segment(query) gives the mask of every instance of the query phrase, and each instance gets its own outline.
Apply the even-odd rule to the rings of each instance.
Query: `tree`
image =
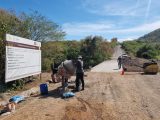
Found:
[[[80,53],[80,42],[74,41],[66,41],[66,48],[65,52],[67,59],[69,59],[76,60],[78,56]]]
[[[111,45],[110,43],[109,43],[104,39],[100,36],[96,36],[92,37],[93,36],[89,36],[87,37],[82,41],[81,52],[82,55],[85,62],[84,61],[84,66],[85,68],[89,68],[89,66],[94,66],[101,62],[102,62],[107,59],[109,59],[112,53],[111,48],[112,50]]]
[[[2,9],[0,9],[0,37],[1,41],[3,39],[2,37],[7,33],[15,35],[20,35],[22,31],[20,25],[21,27],[21,22],[19,18],[15,16],[17,15],[14,14],[14,12],[10,12]],[[23,32],[25,32],[24,30]]]
[[[24,37],[26,37],[33,40],[38,41],[53,41],[62,40],[64,38],[65,34],[66,33],[62,31],[61,27],[57,24],[48,19],[47,18],[36,11],[35,11],[30,14],[26,14],[26,13],[21,14],[20,18],[22,22],[22,28],[25,28],[27,32],[26,36]]]
[[[3,79],[4,80],[5,64],[5,40],[4,42],[5,38],[5,34],[8,33],[16,35],[20,34],[21,30],[18,29],[21,27],[19,27],[21,23],[20,21],[12,11],[12,13],[2,9],[0,9],[0,64],[1,62],[0,67],[0,81],[1,79],[0,83]]]
[[[117,38],[113,38],[112,37],[111,42],[116,43],[118,42]]]

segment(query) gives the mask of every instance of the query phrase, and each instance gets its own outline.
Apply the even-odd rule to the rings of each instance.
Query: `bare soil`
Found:
[[[160,95],[160,75],[143,75],[136,73],[127,73],[123,76],[118,73],[88,73],[85,79],[85,90],[77,93],[75,97],[66,99],[62,99],[59,94],[59,90],[57,89],[60,85],[60,83],[56,84],[49,84],[49,95],[45,96],[39,96],[32,97],[23,102],[18,105],[16,112],[8,116],[1,117],[0,120],[11,120],[9,119],[16,120],[160,120],[160,99],[159,101]],[[74,84],[73,82],[69,84],[70,91],[74,88]],[[74,77],[70,80],[74,81]]]
[[[49,73],[43,73],[42,72],[41,77],[40,79],[40,75],[34,76],[35,78],[35,80],[28,82],[24,85],[22,89],[11,90],[7,92],[3,93],[0,93],[0,102],[5,101],[7,101],[10,97],[18,94],[22,92],[30,89],[36,86],[38,86],[42,83],[44,83],[49,80],[51,79],[51,74]]]

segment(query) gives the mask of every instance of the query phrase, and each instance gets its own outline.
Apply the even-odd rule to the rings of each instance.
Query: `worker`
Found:
[[[119,56],[117,60],[118,64],[118,68],[120,69],[122,65],[122,56]]]
[[[79,88],[80,82],[81,80],[82,86],[82,90],[84,90],[84,76],[83,63],[82,56],[78,56],[78,58],[76,64],[76,91],[77,91],[81,90]]]
[[[51,65],[52,75],[51,76],[53,84],[54,83],[58,82],[56,78],[56,75],[58,71],[58,68],[59,64],[55,62],[54,61]]]

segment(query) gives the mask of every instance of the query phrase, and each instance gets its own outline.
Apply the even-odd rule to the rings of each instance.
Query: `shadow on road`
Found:
[[[59,87],[53,90],[50,90],[47,95],[43,95],[33,96],[35,97],[39,97],[39,99],[44,99],[49,97],[58,98],[62,98],[62,94],[64,90],[63,91],[62,87]],[[71,85],[68,86],[69,91],[75,92],[74,89],[75,91],[75,86]]]
[[[61,87],[59,87],[53,90],[50,90],[47,95],[41,95],[40,94],[39,99],[43,99],[48,97],[61,98],[61,90],[60,92]]]

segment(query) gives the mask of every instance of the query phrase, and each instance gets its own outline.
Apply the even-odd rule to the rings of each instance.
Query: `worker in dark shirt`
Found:
[[[84,90],[84,74],[83,65],[82,56],[79,56],[76,63],[76,91],[77,91],[81,90],[79,88],[80,80],[82,84],[82,90]]]
[[[58,69],[59,63],[54,62],[51,64],[52,76],[51,74],[52,80],[52,82],[57,83],[55,82],[59,82],[56,80],[56,75],[58,71]]]
[[[118,64],[118,68],[120,69],[122,65],[122,56],[119,56],[117,60]]]

